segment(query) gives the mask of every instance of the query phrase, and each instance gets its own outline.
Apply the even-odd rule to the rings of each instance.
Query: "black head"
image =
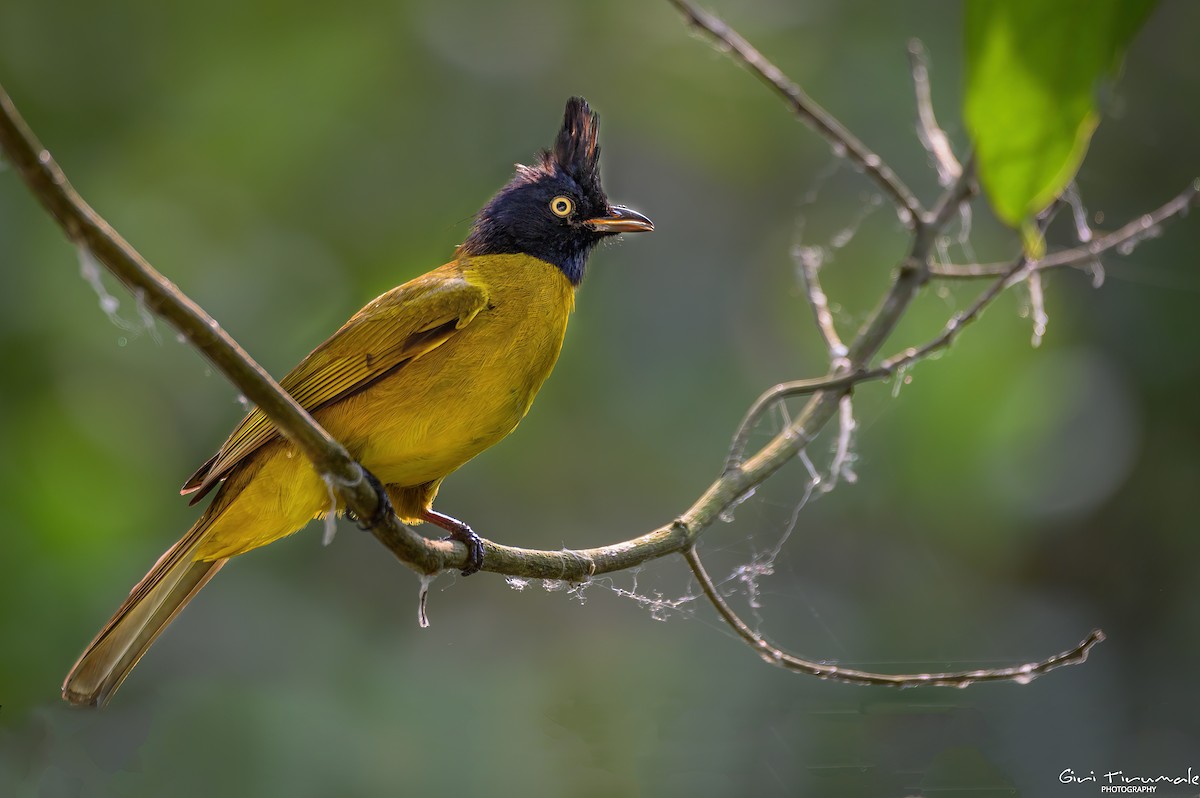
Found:
[[[620,233],[653,230],[653,224],[646,217],[623,207],[610,205],[602,188],[599,170],[598,117],[583,98],[573,97],[567,103],[562,126],[551,150],[541,152],[533,166],[518,165],[515,176],[478,212],[472,229],[459,251],[464,255],[524,253],[556,265],[577,286],[582,279],[586,260],[593,247],[606,237]]]

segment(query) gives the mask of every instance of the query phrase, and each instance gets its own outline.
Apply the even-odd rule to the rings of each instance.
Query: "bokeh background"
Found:
[[[69,711],[56,695],[66,669],[130,587],[195,517],[176,490],[241,416],[236,391],[160,324],[156,334],[119,329],[104,317],[71,248],[10,170],[0,172],[0,794],[17,796],[402,795],[1092,795],[1095,785],[1060,786],[1061,770],[1162,775],[1200,767],[1198,453],[1200,225],[1193,214],[1109,266],[1099,290],[1084,273],[1055,274],[1047,281],[1048,337],[1033,349],[1021,291],[1005,296],[944,356],[913,369],[909,384],[867,386],[858,393],[857,480],[807,503],[760,597],[762,629],[778,642],[815,658],[896,671],[1004,665],[1049,656],[1100,625],[1111,636],[1086,664],[1030,683],[897,691],[825,683],[767,668],[698,602],[663,614],[617,592],[678,597],[690,589],[677,559],[593,583],[582,594],[510,587],[497,576],[441,577],[432,586],[429,630],[416,627],[417,579],[349,523],[326,549],[317,527],[237,560],[178,618],[105,712]],[[500,542],[551,548],[608,544],[643,532],[681,512],[717,474],[732,430],[758,391],[777,381],[823,373],[822,352],[788,252],[797,243],[826,246],[861,218],[856,234],[827,260],[824,282],[847,334],[880,296],[906,238],[889,208],[870,209],[875,191],[750,76],[690,34],[667,3],[464,2],[188,3],[6,0],[0,7],[0,80],[87,199],[273,372],[280,375],[373,295],[447,260],[480,203],[554,134],[566,96],[581,92],[600,110],[609,195],[650,214],[659,230],[595,254],[560,364],[519,432],[463,469],[444,486],[439,505]],[[960,8],[950,3],[724,1],[714,7],[877,150],[927,199],[938,188],[915,135],[906,41],[918,35],[931,51],[936,109],[962,152]],[[1200,173],[1200,63],[1193,55],[1200,5],[1164,1],[1133,45],[1120,83],[1104,91],[1105,115],[1078,183],[1098,229],[1109,229],[1173,196]],[[803,494],[807,475],[797,464],[705,535],[705,551],[719,575],[776,544]],[[982,286],[955,286],[924,295],[889,349],[926,340]],[[971,244],[980,260],[1012,256],[1017,244],[977,202]],[[136,304],[110,282],[126,321],[138,322]],[[1050,240],[1069,244],[1072,227],[1061,219]],[[819,466],[829,463],[825,440],[812,449]]]

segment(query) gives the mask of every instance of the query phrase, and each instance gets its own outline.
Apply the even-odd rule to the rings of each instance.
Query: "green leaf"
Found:
[[[1155,0],[968,0],[965,25],[966,73],[964,116],[973,143],[979,179],[999,218],[1015,228],[1032,218],[1059,196],[1076,174],[1099,118],[1094,97],[1099,82],[1116,76],[1126,46],[1152,10]]]

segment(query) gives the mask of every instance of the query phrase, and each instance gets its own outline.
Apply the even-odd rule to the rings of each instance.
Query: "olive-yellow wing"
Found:
[[[354,315],[345,325],[303,359],[279,384],[303,407],[311,413],[361,390],[447,341],[487,306],[487,291],[464,278],[458,263],[451,263],[386,292]],[[196,493],[190,503],[195,504],[224,478],[232,468],[280,433],[262,411],[256,407],[243,419],[217,453],[188,479],[180,493]]]

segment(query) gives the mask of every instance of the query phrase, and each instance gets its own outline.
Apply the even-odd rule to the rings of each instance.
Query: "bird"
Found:
[[[432,509],[442,479],[516,429],[557,361],[589,256],[598,244],[619,234],[654,230],[651,220],[635,210],[609,202],[600,179],[599,117],[582,97],[571,97],[552,147],[539,152],[531,165],[517,165],[513,177],[481,208],[452,260],[371,300],[279,382],[359,463],[397,517],[406,524],[431,523],[468,547],[467,575],[483,566],[483,543],[467,524]],[[159,635],[230,558],[292,534],[332,510],[329,488],[308,460],[274,426],[260,409],[251,409],[217,452],[185,482],[181,492],[195,503],[215,489],[215,497],[188,532],[161,556],[79,658],[62,685],[62,698],[75,705],[104,706]]]

